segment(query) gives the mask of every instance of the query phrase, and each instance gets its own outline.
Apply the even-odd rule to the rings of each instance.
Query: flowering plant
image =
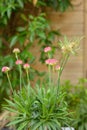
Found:
[[[44,80],[41,84],[37,83],[36,84],[33,88],[31,85],[29,75],[29,71],[31,67],[31,65],[27,63],[24,64],[23,63],[23,61],[19,59],[18,53],[20,53],[20,50],[17,48],[14,49],[13,52],[15,54],[16,58],[16,65],[18,65],[20,74],[20,87],[18,91],[14,90],[13,89],[9,76],[9,71],[11,70],[10,68],[6,66],[2,68],[2,72],[6,73],[12,93],[11,100],[6,99],[7,104],[3,106],[5,107],[3,108],[11,112],[15,113],[13,117],[11,117],[11,122],[7,125],[14,125],[16,130],[59,130],[64,126],[68,126],[70,121],[71,121],[70,115],[68,109],[67,104],[64,100],[64,97],[65,93],[62,93],[60,87],[60,79],[62,72],[69,57],[71,53],[74,53],[74,55],[76,51],[79,46],[79,40],[71,41],[70,41],[66,38],[65,37],[64,42],[60,42],[60,47],[62,50],[62,57],[60,61],[57,61],[59,60],[53,58],[51,54],[52,49],[51,47],[47,47],[42,51],[48,55],[48,59],[44,62],[47,64],[48,68],[48,78],[47,82],[44,82]],[[27,83],[21,83],[23,82],[22,71],[22,64],[23,64],[23,67],[26,73]],[[56,83],[54,80],[53,75],[53,74],[56,71],[58,74]]]

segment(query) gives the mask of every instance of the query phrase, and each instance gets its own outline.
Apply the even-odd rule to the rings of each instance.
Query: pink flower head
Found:
[[[60,66],[58,64],[55,69],[58,70],[60,70]]]
[[[30,65],[27,63],[23,65],[23,68],[26,69],[30,68]]]
[[[13,53],[20,53],[20,50],[18,48],[14,48],[13,51]]]
[[[16,63],[16,65],[23,64],[23,61],[21,60],[17,60]]]
[[[44,52],[48,52],[52,50],[52,48],[50,47],[45,47],[44,50]]]
[[[58,62],[57,61],[56,59],[47,59],[45,62],[46,64],[50,65],[54,65]]]
[[[2,72],[6,73],[6,72],[10,71],[10,68],[6,66],[2,67]]]

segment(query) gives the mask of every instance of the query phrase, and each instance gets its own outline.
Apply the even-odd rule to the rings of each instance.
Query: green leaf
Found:
[[[22,32],[26,30],[26,28],[24,27],[18,27],[17,30],[18,32]]]
[[[16,119],[12,121],[10,123],[9,122],[7,126],[14,125],[15,125],[22,122],[23,121],[24,121],[23,117],[22,119],[17,119],[16,121]]]
[[[18,39],[18,36],[17,35],[13,37],[10,44],[10,48],[14,46],[16,43]]]
[[[42,123],[43,122],[37,122],[37,123],[33,125],[31,129],[33,130],[37,130],[40,126]]]
[[[17,1],[19,4],[22,9],[24,6],[24,2],[21,0],[17,0]]]
[[[21,123],[17,129],[18,130],[23,130],[25,127],[26,125],[27,127],[28,121],[24,121],[26,122]]]
[[[9,19],[11,15],[11,10],[10,7],[7,11],[7,15]]]
[[[21,14],[21,18],[25,21],[27,21],[28,20],[25,14]]]

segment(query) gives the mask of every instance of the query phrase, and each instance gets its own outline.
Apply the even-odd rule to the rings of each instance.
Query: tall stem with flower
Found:
[[[69,57],[71,53],[74,54],[75,54],[77,49],[79,46],[79,41],[80,39],[77,40],[77,38],[75,42],[73,42],[69,41],[65,36],[64,41],[64,43],[60,42],[60,46],[62,51],[62,57],[60,63],[60,65],[57,65],[55,69],[57,70],[58,71],[57,84],[57,95],[59,95],[60,91],[60,81],[61,75],[66,64]],[[53,68],[53,70],[56,64],[57,64],[57,60],[56,59],[52,59],[49,54],[51,53],[52,48],[50,47],[46,47],[44,50],[45,53],[48,53],[48,58],[50,58],[45,61],[48,66],[49,69],[49,87],[51,84],[51,79],[50,78],[52,78],[51,75],[52,75],[51,72],[51,68]]]
[[[16,63],[17,66],[18,64],[20,76],[20,90],[22,87],[22,70],[21,65],[23,64],[22,60],[17,60]]]
[[[58,78],[57,83],[58,81],[57,86],[57,96],[60,92],[60,80],[62,72],[66,64],[69,57],[69,54],[65,54],[67,55],[64,55],[61,61],[60,66],[56,66],[56,70],[58,70]]]
[[[25,69],[27,77],[27,81],[28,87],[27,86],[28,96],[30,92],[30,82],[29,75],[29,71],[30,65],[27,63],[26,62],[23,66],[24,70]]]
[[[17,48],[16,47],[13,51],[14,55],[15,53],[16,61],[16,66],[17,64],[19,68],[20,78],[20,90],[22,87],[22,73],[21,64],[23,64],[22,59],[21,61],[18,57],[18,53],[20,53],[20,50]]]
[[[10,71],[10,68],[6,66],[5,65],[2,69],[2,73],[3,71],[7,76],[8,82],[12,93],[13,93],[13,89],[10,79],[8,72]]]

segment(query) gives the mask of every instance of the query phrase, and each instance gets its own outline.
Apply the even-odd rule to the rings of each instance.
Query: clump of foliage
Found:
[[[70,115],[67,104],[64,99],[65,95],[65,92],[62,93],[61,89],[60,88],[60,81],[61,75],[68,59],[71,53],[73,53],[72,54],[76,52],[78,47],[79,47],[79,40],[77,40],[77,39],[72,42],[71,42],[65,37],[63,42],[61,41],[60,47],[62,51],[61,52],[62,57],[61,58],[60,62],[58,64],[58,59],[53,58],[52,54],[52,48],[48,46],[43,50],[48,57],[45,62],[46,63],[48,68],[48,71],[47,78],[45,74],[45,76],[46,80],[42,80],[41,84],[37,82],[34,86],[34,89],[32,86],[30,80],[30,66],[27,62],[26,64],[24,63],[23,67],[25,71],[27,80],[24,78],[23,79],[22,68],[23,61],[19,58],[18,53],[19,55],[20,51],[17,47],[13,51],[14,54],[15,52],[16,60],[16,65],[18,66],[19,70],[19,82],[20,80],[19,88],[17,91],[12,87],[12,83],[9,76],[9,71],[12,69],[6,66],[5,65],[2,69],[2,73],[3,71],[7,76],[8,81],[9,83],[10,91],[12,92],[11,99],[11,100],[6,99],[7,104],[4,105],[4,109],[14,113],[14,115],[11,120],[9,124],[10,125],[15,125],[16,129],[19,130],[25,129],[35,130],[40,129],[38,130],[46,129],[50,130],[52,129],[56,130],[57,129],[61,130],[61,127],[68,126],[71,121]],[[56,70],[57,78],[57,82],[54,81],[54,77],[53,76],[55,72]],[[24,82],[27,81],[27,82],[28,83]],[[64,43],[63,45],[61,44]]]
[[[51,31],[48,21],[45,19],[45,15],[43,14],[39,15],[41,16],[33,17],[32,15],[28,17],[29,18],[23,16],[24,21],[24,25],[19,27],[17,27],[17,31],[13,36],[12,33],[10,38],[9,40],[9,35],[4,37],[8,40],[6,41],[1,35],[1,44],[0,59],[1,65],[0,63],[0,68],[2,68],[2,66],[7,64],[8,65],[11,67],[14,66],[14,59],[13,55],[11,55],[12,50],[13,46],[19,46],[20,49],[23,50],[20,56],[25,62],[26,60],[27,62],[28,58],[30,63],[35,61],[35,54],[31,54],[33,53],[28,51],[33,47],[31,46],[35,43],[41,47],[40,61],[41,59],[42,63],[45,59],[46,58],[42,50],[46,45],[52,45],[52,43],[55,37],[55,35],[59,35],[59,32],[57,31]],[[1,86],[1,89],[0,100],[3,101],[3,94],[8,95],[9,95],[9,91],[7,82],[6,81],[5,77],[1,72],[0,75],[0,86],[4,85],[3,86],[3,89]],[[18,76],[18,70],[11,75],[12,80],[14,77],[14,85],[15,87],[17,83],[18,85],[18,81],[19,80],[15,79],[14,75]],[[37,75],[41,76],[39,72],[37,74],[37,71],[33,70],[31,72],[31,79],[33,79],[36,71],[36,75],[39,74]],[[38,42],[35,42],[36,38]],[[19,44],[19,45],[16,44],[20,43]],[[4,43],[4,47],[3,45]]]
[[[23,10],[25,6],[25,4],[32,3],[37,7],[40,6],[38,7],[42,6],[40,7],[45,6],[50,6],[55,9],[63,12],[70,6],[72,6],[71,1],[72,0],[62,0],[64,1],[60,0],[24,0],[26,1],[22,0],[16,0],[18,1],[12,0],[7,0],[5,1],[1,0],[0,3],[0,19],[1,19],[0,23],[4,24],[8,24],[7,23],[11,16],[14,11]]]
[[[80,79],[78,83],[75,85],[71,84],[71,83],[70,81],[66,81],[62,86],[63,89],[64,87],[64,90],[62,90],[67,92],[66,96],[66,100],[69,106],[70,111],[71,111],[75,112],[73,114],[74,120],[73,125],[76,130],[87,130],[87,89],[86,87],[87,79]]]
[[[31,61],[31,62],[35,60],[35,56],[31,53],[30,53],[26,50],[30,49],[35,42],[34,42],[36,38],[39,40],[39,43],[41,47],[41,51],[40,60],[43,62],[46,58],[44,55],[43,51],[42,51],[45,46],[47,45],[51,45],[53,40],[56,35],[59,35],[59,31],[58,30],[56,31],[49,29],[49,24],[44,15],[40,15],[41,12],[43,12],[43,8],[46,7],[52,7],[57,10],[64,12],[71,4],[70,0],[59,1],[53,0],[30,0],[0,0],[0,32],[1,30],[0,37],[0,68],[1,70],[2,66],[8,64],[9,66],[13,66],[14,64],[14,60],[15,60],[11,54],[12,50],[14,46],[18,46],[21,50],[24,50],[21,55],[22,59],[26,61],[27,57],[29,56],[29,58]],[[7,82],[4,75],[0,73],[0,91],[1,89],[0,96],[0,105],[2,104],[3,100],[4,97],[9,95],[9,91]],[[14,77],[14,87],[17,83],[18,85],[18,79],[17,81]],[[15,75],[18,75],[17,72],[14,72]],[[13,79],[13,76],[10,77]],[[0,108],[1,110],[1,105]],[[36,17],[37,16],[39,17]]]

